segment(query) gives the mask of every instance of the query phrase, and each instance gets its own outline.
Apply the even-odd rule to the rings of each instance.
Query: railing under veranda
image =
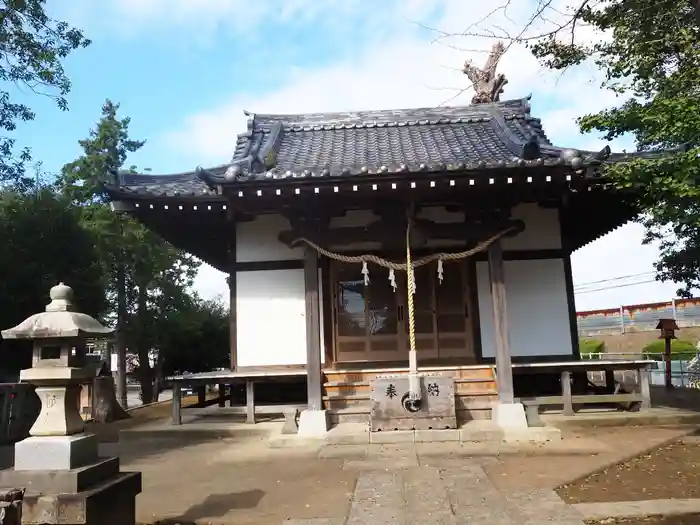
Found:
[[[700,389],[700,350],[694,352],[672,354],[671,369],[672,384],[677,387]],[[640,359],[652,359],[658,362],[658,368],[651,371],[651,386],[664,386],[664,380],[665,366],[663,353],[635,352],[619,353],[605,352],[581,353],[581,359],[629,360]],[[592,372],[588,374],[593,381],[604,381],[604,372]],[[621,372],[623,382],[634,382],[637,380],[633,377],[633,372]]]

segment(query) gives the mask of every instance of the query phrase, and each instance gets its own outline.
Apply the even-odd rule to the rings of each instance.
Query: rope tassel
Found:
[[[437,269],[437,273],[439,282],[439,284],[442,284],[443,278],[443,269],[443,261],[442,259],[438,259]]]
[[[365,286],[369,285],[370,282],[368,264],[367,266],[367,261],[362,261],[362,269],[361,273],[363,274],[364,278],[364,282]]]

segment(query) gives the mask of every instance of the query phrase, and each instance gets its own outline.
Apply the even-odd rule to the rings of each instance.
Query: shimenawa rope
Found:
[[[343,255],[326,250],[317,244],[307,238],[301,237],[292,242],[292,246],[296,245],[303,242],[315,250],[320,254],[332,259],[342,262],[354,264],[370,262],[389,269],[406,271],[407,267],[407,263],[399,263],[371,254],[366,254],[354,256]],[[413,269],[430,263],[437,260],[451,261],[467,258],[486,249],[496,241],[517,228],[514,226],[505,229],[468,250],[452,253],[434,253],[418,259],[412,262]]]

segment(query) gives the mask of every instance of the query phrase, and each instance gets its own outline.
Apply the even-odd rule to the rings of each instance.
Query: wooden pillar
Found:
[[[319,271],[318,256],[316,251],[310,247],[305,249],[304,268],[305,296],[306,339],[307,351],[307,393],[309,410],[322,410],[321,373],[321,352],[319,298],[319,280],[318,275]]]
[[[511,350],[508,329],[503,254],[501,241],[497,240],[490,247],[488,251],[488,258],[494,321],[495,357],[499,402],[509,404],[514,402],[514,393],[511,360]]]
[[[246,423],[251,424],[256,424],[255,415],[255,399],[254,392],[255,384],[252,378],[247,378],[245,383],[246,385]]]
[[[172,389],[172,425],[181,425],[182,423],[181,411],[182,405],[182,398],[181,385],[179,381],[174,381]]]
[[[228,238],[228,262],[229,276],[228,280],[230,303],[230,319],[229,323],[230,345],[230,367],[231,371],[235,371],[237,367],[237,310],[236,306],[237,292],[237,273],[236,268],[237,264],[236,233],[237,226],[235,221],[235,217],[230,205],[227,210]]]

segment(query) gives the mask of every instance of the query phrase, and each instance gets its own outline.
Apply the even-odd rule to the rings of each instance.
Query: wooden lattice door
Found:
[[[370,282],[365,285],[359,264],[334,263],[332,272],[334,333],[336,362],[369,361],[407,361],[409,346],[409,327],[406,280],[406,272],[396,272],[397,290],[393,290],[389,278],[389,270],[372,265]],[[471,326],[471,307],[466,264],[461,262],[444,263],[443,272],[443,283],[439,282],[435,264],[415,268],[416,291],[414,301],[416,344],[420,359],[473,357],[473,342]]]

